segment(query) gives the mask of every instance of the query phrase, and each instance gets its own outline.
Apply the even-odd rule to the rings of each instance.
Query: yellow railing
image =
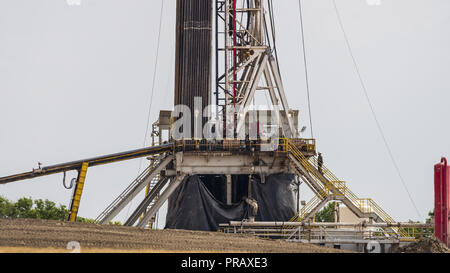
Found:
[[[299,222],[303,221],[307,214],[309,214],[322,200],[317,196],[316,196],[310,200],[305,206],[303,206],[297,214],[288,221],[292,222]]]
[[[322,164],[321,168],[322,172],[319,172],[319,165],[316,157],[307,158],[300,152],[296,146],[291,144],[289,139],[283,139],[281,148],[286,152],[290,152],[313,177],[316,182],[323,187],[323,191],[304,206],[291,220],[294,221],[302,221],[307,214],[326,197],[332,193],[332,189],[338,190],[334,194],[340,194],[349,200],[363,213],[376,213],[385,223],[393,223],[396,221],[388,214],[375,202],[371,199],[363,199],[359,198],[346,186],[345,182],[341,181],[328,169]],[[401,237],[411,237],[410,234],[403,229],[392,228],[396,230]]]

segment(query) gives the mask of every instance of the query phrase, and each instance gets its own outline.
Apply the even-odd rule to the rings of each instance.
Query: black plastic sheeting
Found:
[[[211,186],[208,181],[208,177],[202,176],[191,176],[186,179],[172,195],[169,199],[168,210],[166,221],[166,228],[171,229],[179,229],[209,231],[217,231],[220,224],[247,219],[252,210],[244,200],[235,203],[231,205],[227,205],[219,200],[222,196],[214,196],[206,185]],[[256,221],[287,221],[294,216],[296,209],[296,205],[294,189],[294,175],[286,174],[278,174],[265,177],[265,184],[261,183],[259,177],[253,177],[252,182],[252,198],[256,200],[258,204],[258,212],[256,216]],[[245,177],[248,182],[248,176],[241,176],[236,179],[241,185]],[[248,187],[248,183],[244,186]]]

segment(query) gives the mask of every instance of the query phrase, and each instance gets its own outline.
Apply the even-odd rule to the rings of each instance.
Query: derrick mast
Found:
[[[270,99],[271,105],[266,105],[277,114],[283,128],[280,132],[282,136],[291,137],[297,137],[297,130],[294,122],[299,112],[291,112],[286,98],[278,64],[270,40],[274,38],[273,20],[271,12],[266,19],[264,1],[260,0],[228,0],[226,1],[216,1],[216,22],[215,27],[216,43],[216,77],[215,100],[221,113],[230,112],[233,120],[228,115],[227,125],[233,124],[235,129],[239,129],[237,120],[245,117],[243,111],[251,106],[256,92],[267,92]]]

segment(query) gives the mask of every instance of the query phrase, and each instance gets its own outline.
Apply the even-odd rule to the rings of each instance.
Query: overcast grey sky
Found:
[[[31,170],[39,161],[46,165],[142,147],[152,84],[160,6],[160,0],[81,0],[81,6],[69,6],[65,0],[0,0],[0,176]],[[381,5],[370,5],[371,0],[337,0],[344,24],[376,112],[406,183],[423,217],[433,208],[433,166],[444,155],[450,156],[450,127],[448,123],[450,95],[450,0],[381,0]],[[332,0],[304,0],[305,32],[311,81],[313,121],[319,149],[324,154],[325,164],[359,196],[373,198],[397,220],[419,219],[389,157],[370,111],[339,27]],[[274,0],[277,26],[277,42],[281,69],[290,106],[301,110],[301,123],[307,126],[308,120],[304,74],[300,43],[299,21],[297,0]],[[79,216],[95,218],[131,181],[138,173],[140,160],[89,169]],[[157,70],[156,92],[152,104],[152,121],[156,120],[158,111],[172,108],[173,96],[175,0],[165,0],[159,64]],[[0,194],[12,200],[22,197],[45,198],[68,205],[71,193],[62,187],[62,174],[0,186]],[[133,204],[117,218],[123,221],[137,204]]]

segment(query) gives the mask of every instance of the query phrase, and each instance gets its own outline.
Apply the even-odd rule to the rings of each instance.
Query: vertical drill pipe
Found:
[[[213,0],[178,0],[177,5],[176,57],[175,96],[175,105],[185,105],[189,107],[191,111],[191,121],[194,117],[194,97],[202,97],[203,106],[210,104],[211,82],[211,71],[212,19],[212,4]],[[192,121],[191,126],[192,133],[195,125]],[[204,118],[203,123],[207,121]]]

